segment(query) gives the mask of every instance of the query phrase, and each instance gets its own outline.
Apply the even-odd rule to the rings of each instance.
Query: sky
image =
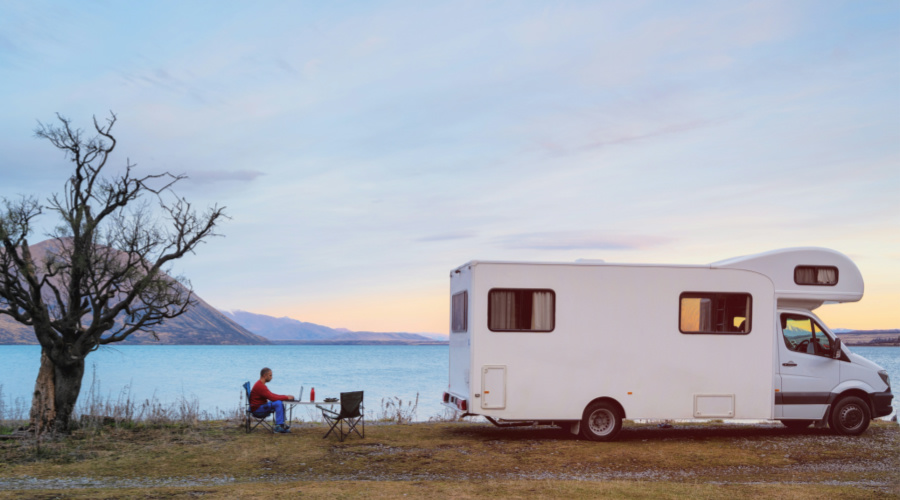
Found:
[[[62,189],[71,165],[48,143],[33,137],[38,122],[53,123],[58,112],[83,128],[115,111],[117,147],[109,173],[132,160],[140,173],[172,172],[189,176],[175,190],[201,209],[218,203],[232,218],[220,227],[222,234],[173,267],[189,278],[200,297],[219,309],[247,311],[356,330],[448,333],[450,270],[471,260],[573,261],[580,258],[631,263],[703,264],[778,248],[816,245],[841,251],[856,261],[866,281],[865,297],[858,303],[825,306],[815,311],[831,328],[900,329],[900,4],[896,1],[795,1],[389,2],[152,2],[0,0],[0,197],[47,196]],[[32,241],[41,241],[57,221],[46,215]]]

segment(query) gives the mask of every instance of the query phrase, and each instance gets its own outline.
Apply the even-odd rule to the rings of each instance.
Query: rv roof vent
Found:
[[[574,262],[578,263],[591,264],[596,264],[605,263],[605,260],[601,259],[578,259]]]

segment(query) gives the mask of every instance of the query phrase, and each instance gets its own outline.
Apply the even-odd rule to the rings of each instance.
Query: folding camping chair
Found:
[[[245,390],[247,403],[246,408],[245,429],[247,433],[251,432],[252,430],[261,425],[268,429],[269,431],[274,433],[275,416],[273,412],[261,417],[256,416],[250,409],[250,397],[251,387],[249,381],[242,384]],[[272,420],[271,424],[266,420],[271,414]]]
[[[340,402],[341,406],[339,414],[328,407],[316,405],[322,412],[323,417],[330,428],[323,438],[327,438],[336,428],[339,430],[339,436],[341,442],[354,431],[362,438],[364,438],[364,418],[363,391],[358,391],[354,392],[340,393]],[[348,427],[346,431],[344,429],[344,422],[346,421]],[[362,427],[362,433],[358,428]]]

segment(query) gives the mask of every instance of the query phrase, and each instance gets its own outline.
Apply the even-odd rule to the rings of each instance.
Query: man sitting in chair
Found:
[[[278,433],[289,433],[289,426],[285,426],[284,419],[284,406],[282,401],[287,400],[294,400],[293,396],[287,395],[278,395],[269,391],[266,384],[271,381],[273,377],[271,368],[263,368],[260,373],[260,378],[254,385],[250,394],[250,408],[252,413],[259,418],[263,418],[274,412],[275,414],[276,425],[274,431]]]

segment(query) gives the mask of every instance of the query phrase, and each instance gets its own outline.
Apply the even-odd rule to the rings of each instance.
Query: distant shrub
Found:
[[[400,397],[382,398],[380,411],[377,417],[377,421],[401,424],[410,423],[414,421],[416,416],[419,398],[419,394],[417,393],[414,401],[407,401],[404,405],[404,401]]]

